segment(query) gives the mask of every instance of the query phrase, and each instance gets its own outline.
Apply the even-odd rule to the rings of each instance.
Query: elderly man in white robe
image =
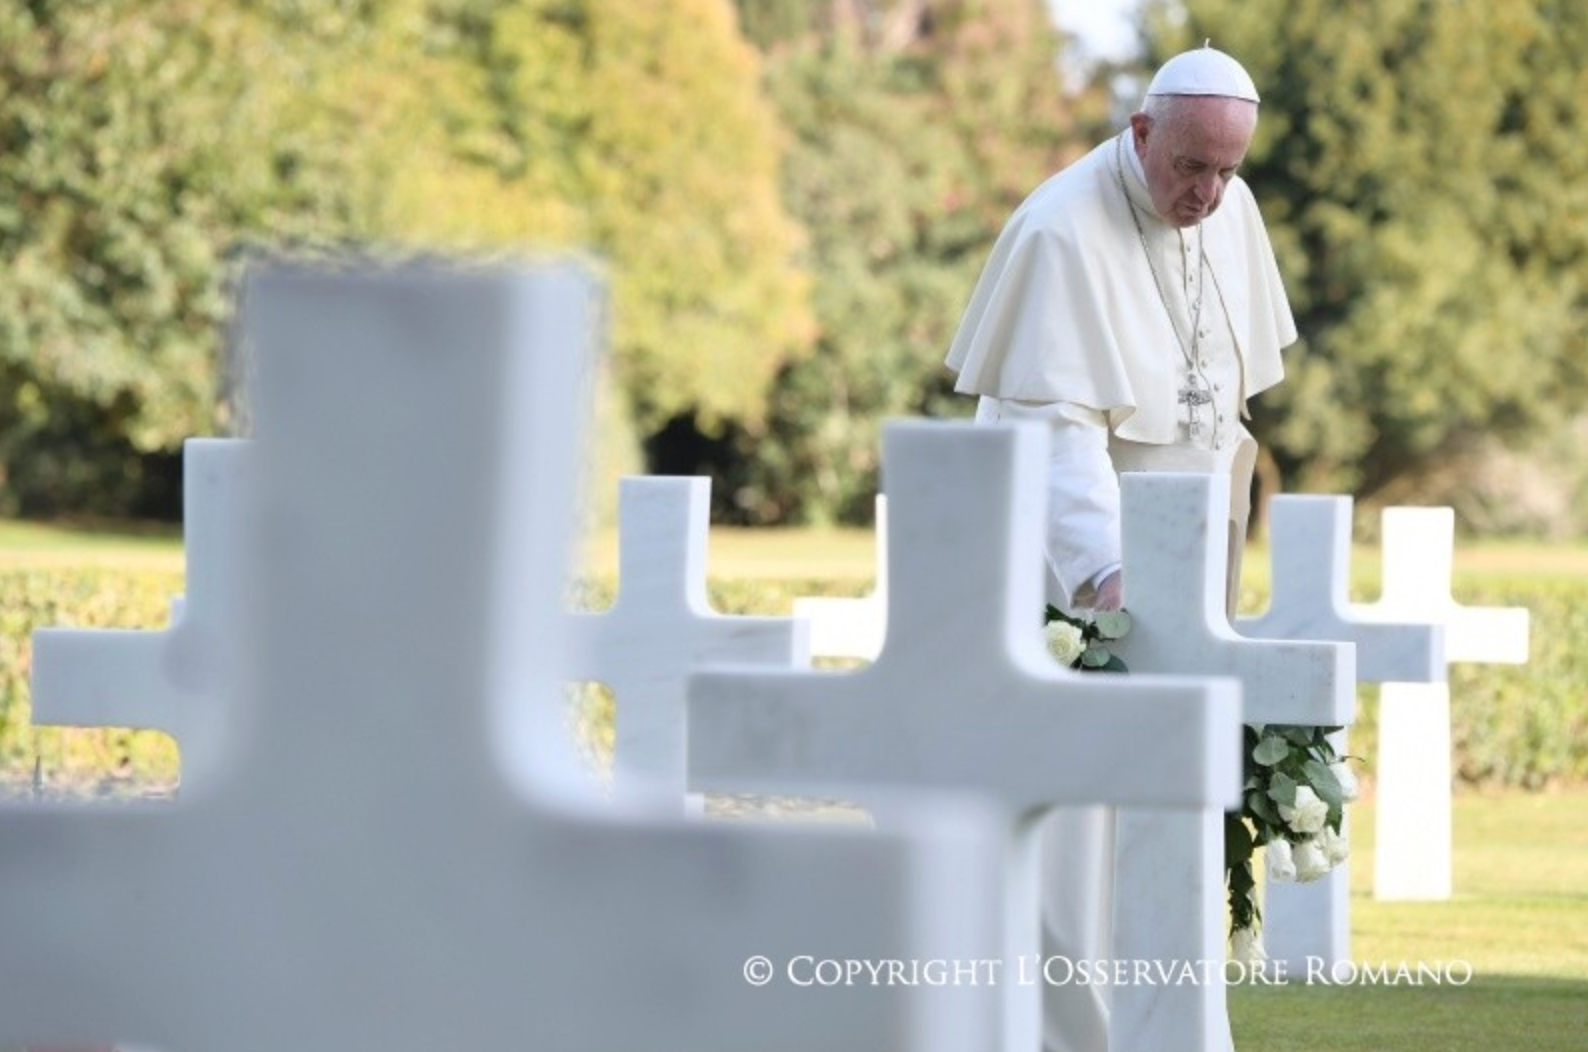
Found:
[[[1282,380],[1281,349],[1296,339],[1296,330],[1262,219],[1247,185],[1236,175],[1256,127],[1259,97],[1251,78],[1233,57],[1206,46],[1174,57],[1158,71],[1129,127],[1038,187],[1009,220],[978,283],[948,357],[959,391],[980,396],[977,421],[1042,421],[1050,430],[1048,555],[1050,601],[1071,611],[1119,609],[1125,602],[1129,568],[1121,565],[1119,473],[1132,470],[1220,472],[1231,475],[1229,606],[1235,603],[1256,447],[1243,425],[1247,399]],[[1109,960],[1112,923],[1113,812],[1091,808],[1055,810],[1044,831],[1044,953],[1078,960]],[[1045,1046],[1053,1052],[1108,1052],[1108,988],[1072,984],[1045,987]]]

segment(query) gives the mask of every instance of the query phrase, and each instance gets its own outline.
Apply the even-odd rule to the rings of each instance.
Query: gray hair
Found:
[[[1161,123],[1171,127],[1184,115],[1185,107],[1181,105],[1182,101],[1190,96],[1156,94],[1145,96],[1140,112],[1148,116],[1155,124]]]
[[[1187,103],[1220,96],[1163,94],[1151,94],[1144,98],[1140,112],[1147,116],[1154,125],[1159,125],[1166,129],[1179,129],[1190,116],[1190,108]],[[1255,112],[1258,104],[1248,102]],[[1234,100],[1244,102],[1248,100]]]

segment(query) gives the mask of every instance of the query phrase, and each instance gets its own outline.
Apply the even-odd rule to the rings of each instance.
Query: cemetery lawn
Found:
[[[1374,813],[1370,800],[1353,807],[1352,908],[1352,958],[1360,964],[1388,962],[1390,975],[1404,961],[1415,979],[1419,961],[1435,969],[1458,961],[1470,963],[1474,977],[1465,985],[1392,985],[1376,981],[1325,987],[1294,981],[1285,986],[1231,988],[1230,1010],[1237,1049],[1254,1052],[1579,1052],[1588,1046],[1588,828],[1580,819],[1588,810],[1588,788],[1540,794],[1464,792],[1454,798],[1455,896],[1450,902],[1382,903],[1371,898]],[[1466,974],[1460,966],[1453,972],[1458,983]]]
[[[42,568],[64,566],[95,566],[140,569],[181,570],[184,561],[180,528],[175,526],[122,527],[112,532],[86,525],[82,528],[11,520],[0,520],[0,568]]]

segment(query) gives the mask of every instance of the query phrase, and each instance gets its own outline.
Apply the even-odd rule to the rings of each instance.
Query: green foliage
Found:
[[[783,42],[768,55],[767,87],[791,139],[783,180],[783,200],[809,233],[807,265],[815,277],[816,346],[812,355],[789,364],[778,377],[766,430],[745,430],[720,457],[719,515],[746,522],[868,522],[878,484],[881,421],[894,415],[964,416],[971,401],[952,395],[942,360],[993,239],[1009,212],[1080,143],[1089,109],[1063,96],[1052,64],[1061,44],[1038,0],[964,1],[932,5],[926,25],[903,23],[911,4],[879,4],[873,31],[834,20],[827,32]]]
[[[1531,614],[1531,655],[1527,665],[1456,665],[1451,670],[1453,744],[1456,777],[1465,783],[1518,785],[1533,788],[1564,780],[1578,781],[1588,778],[1588,657],[1582,642],[1588,639],[1588,593],[1579,582],[1562,580],[1531,582],[1494,582],[1457,590],[1463,603],[1484,606],[1524,606]]]
[[[510,190],[527,193],[543,185],[574,204],[588,245],[610,260],[614,302],[612,333],[618,378],[645,432],[682,413],[695,412],[712,425],[728,419],[758,424],[777,367],[804,351],[810,330],[803,277],[794,264],[799,234],[782,210],[777,187],[778,142],[774,115],[758,90],[760,67],[755,52],[739,38],[728,0],[673,0],[637,5],[620,0],[496,4],[488,19],[469,28],[473,59],[485,74],[493,123],[507,134],[502,169]]]
[[[808,349],[812,328],[797,229],[779,203],[777,121],[759,91],[760,60],[737,33],[729,0],[387,0],[381,4],[320,0],[0,3],[0,251],[9,269],[0,289],[0,511],[127,513],[149,497],[149,471],[163,466],[165,511],[175,505],[174,456],[182,439],[226,425],[220,359],[238,261],[256,252],[319,252],[354,245],[377,255],[432,248],[521,253],[587,248],[605,259],[612,295],[607,435],[631,436],[687,412],[711,427],[729,419],[758,427],[776,371]],[[633,458],[620,448],[607,459],[626,469]]]
[[[1305,488],[1329,488],[1369,497],[1444,462],[1463,460],[1488,439],[1514,440],[1559,426],[1584,404],[1583,340],[1588,328],[1588,188],[1588,7],[1552,0],[1479,5],[1425,0],[1188,0],[1183,21],[1163,17],[1165,5],[1156,4],[1154,56],[1160,58],[1211,35],[1248,66],[1264,94],[1263,116],[1244,170],[1267,218],[1305,345],[1289,353],[1289,381],[1257,401],[1259,429],[1285,471]]]
[[[242,232],[269,228],[289,233],[282,212],[314,208],[313,191],[283,173],[298,165],[292,135],[279,137],[264,86],[280,82],[258,20],[227,2],[149,5],[126,1],[37,3],[0,0],[0,255],[7,263],[0,299],[0,500],[8,511],[125,511],[135,508],[153,452],[172,452],[183,437],[212,429],[215,352],[226,311],[227,251]],[[302,198],[289,202],[286,187],[296,181]]]

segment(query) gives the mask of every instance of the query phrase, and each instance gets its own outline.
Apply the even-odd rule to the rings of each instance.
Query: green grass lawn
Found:
[[[1475,974],[1465,986],[1378,985],[1239,987],[1230,990],[1232,1023],[1238,1049],[1283,1052],[1578,1052],[1588,1049],[1588,824],[1588,789],[1548,793],[1458,794],[1455,810],[1455,896],[1449,902],[1387,903],[1372,899],[1373,807],[1369,800],[1353,807],[1352,908],[1352,958],[1359,962],[1419,963],[1466,962]]]
[[[870,528],[792,529],[754,529],[713,526],[708,555],[708,573],[719,578],[872,580],[876,575],[875,540]],[[126,564],[161,567],[181,565],[181,529],[154,526],[135,530],[108,530],[0,520],[0,562]],[[1588,577],[1588,545],[1550,545],[1520,542],[1470,542],[1457,540],[1455,556],[1458,575],[1542,577]],[[617,563],[617,531],[608,529],[590,532],[580,548],[581,565],[599,573],[614,574]],[[1353,566],[1361,599],[1371,599],[1373,583],[1377,580],[1379,552],[1376,547],[1359,546],[1353,554]],[[1265,586],[1269,575],[1269,558],[1263,543],[1250,545],[1244,565],[1247,584]]]
[[[119,566],[142,569],[180,568],[183,563],[181,532],[177,527],[152,526],[141,529],[122,528],[113,530],[0,520],[0,566],[42,566],[63,565],[86,566]]]

